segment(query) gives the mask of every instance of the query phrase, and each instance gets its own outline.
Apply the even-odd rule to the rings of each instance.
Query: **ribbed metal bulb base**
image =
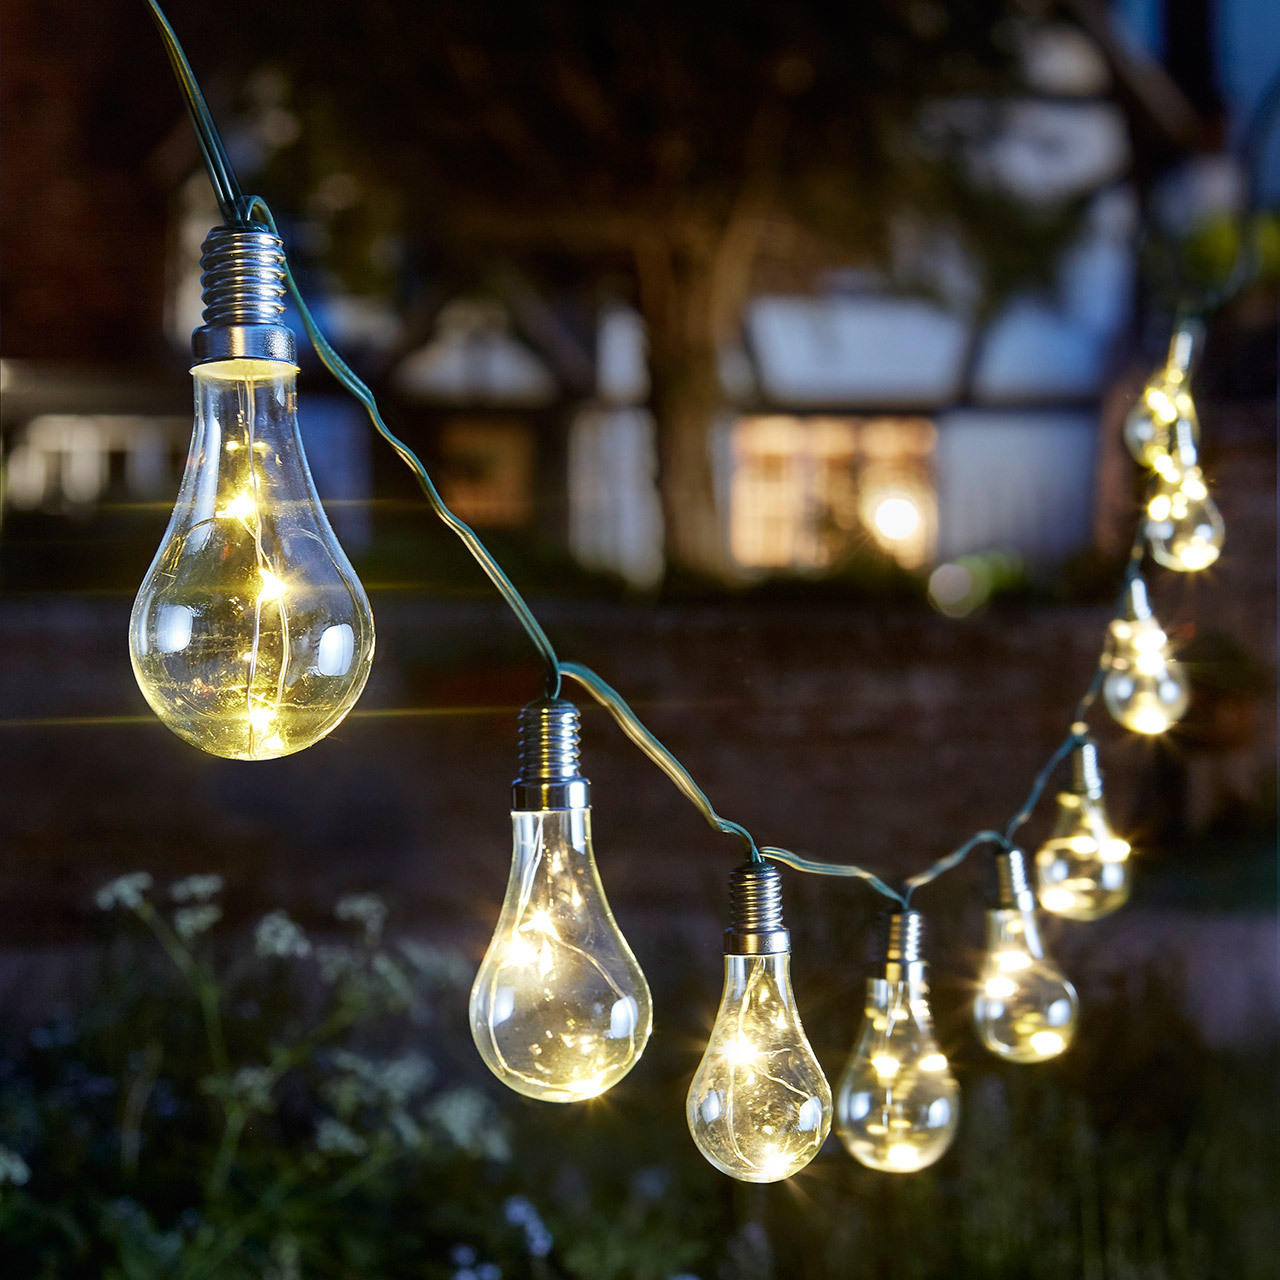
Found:
[[[921,950],[924,933],[924,920],[917,911],[906,910],[892,913],[889,917],[886,958],[889,962],[904,965],[916,963],[922,959]]]
[[[735,868],[730,879],[730,926],[725,932],[725,954],[744,955],[787,953],[790,949],[789,936],[782,917],[781,878],[777,868],[766,862],[748,861]]]
[[[1072,761],[1073,791],[1078,795],[1099,799],[1103,793],[1103,788],[1097,746],[1092,740],[1085,740],[1074,750]]]
[[[197,363],[239,358],[275,360],[293,364],[296,357],[293,333],[281,323],[286,296],[284,245],[279,237],[261,226],[221,226],[214,228],[203,242],[201,263],[204,325],[193,334],[193,351]]]
[[[994,906],[999,909],[1034,910],[1036,901],[1028,876],[1025,855],[1021,849],[1013,848],[997,852],[995,860],[995,885]]]
[[[518,774],[513,783],[513,808],[522,811],[584,807],[589,803],[589,783],[579,772],[579,714],[575,705],[564,699],[543,699],[529,704],[521,709],[518,725]]]

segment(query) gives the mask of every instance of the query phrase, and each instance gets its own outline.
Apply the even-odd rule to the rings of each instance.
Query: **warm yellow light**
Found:
[[[1048,1058],[1060,1054],[1066,1047],[1066,1041],[1063,1035],[1055,1031],[1044,1030],[1036,1032],[1030,1036],[1030,1044],[1035,1053],[1042,1058]]]
[[[1004,972],[1013,972],[1028,968],[1033,964],[1033,960],[1029,953],[1020,949],[1006,950],[995,953],[992,958],[998,967]]]
[[[984,985],[985,994],[995,1000],[1007,999],[1015,994],[1017,990],[1017,984],[1010,978],[997,975],[987,979]]]
[[[513,813],[514,845],[511,872],[498,923],[474,982],[470,1002],[471,1033],[482,1058],[497,1077],[515,1091],[544,1101],[571,1102],[598,1096],[627,1074],[641,1056],[651,1030],[651,996],[643,974],[613,917],[601,886],[590,840],[590,814],[586,807]]]
[[[888,1162],[895,1170],[906,1172],[914,1171],[921,1167],[921,1156],[915,1147],[905,1143],[894,1143],[889,1146],[887,1154]]]
[[[1078,1013],[1078,999],[1073,987],[1043,949],[1033,907],[994,908],[987,913],[988,948],[974,1003],[975,1024],[981,1040],[990,1051],[1012,1062],[1033,1063],[1051,1055],[1049,1035],[1053,1035],[1057,1053],[1066,1047],[1073,1033]],[[1019,950],[1027,959],[1011,968],[1004,957]]]
[[[874,526],[884,538],[891,541],[904,541],[915,535],[920,526],[922,517],[918,506],[908,497],[897,495],[883,498],[875,507],[873,517]]]
[[[689,1130],[701,1154],[720,1171],[744,1182],[769,1183],[792,1176],[814,1159],[829,1131],[832,1111],[831,1092],[804,1033],[791,990],[788,954],[725,955],[725,988],[707,1048],[690,1084],[685,1105]]]
[[[878,1077],[884,1080],[892,1080],[899,1072],[902,1065],[896,1057],[888,1054],[876,1054],[871,1059],[871,1063]]]
[[[372,617],[365,594],[335,537],[316,496],[297,431],[294,366],[271,361],[237,360],[195,368],[197,413],[187,465],[171,522],[134,603],[128,644],[136,678],[152,709],[169,728],[200,749],[232,759],[265,760],[300,750],[327,734],[350,710],[367,680],[374,644]],[[256,723],[246,708],[270,705],[277,713],[269,728]]]
[[[286,595],[286,586],[283,580],[271,570],[263,568],[259,570],[259,583],[258,598],[262,601],[279,601]]]
[[[726,1061],[736,1065],[754,1062],[758,1056],[755,1046],[744,1036],[738,1036],[726,1042],[723,1049],[723,1055]]]
[[[894,977],[868,981],[865,1016],[858,1040],[841,1075],[836,1098],[838,1135],[849,1153],[866,1167],[890,1173],[909,1173],[933,1163],[948,1149],[958,1126],[959,1088],[933,1038],[923,961],[900,966],[894,960],[886,968]]]

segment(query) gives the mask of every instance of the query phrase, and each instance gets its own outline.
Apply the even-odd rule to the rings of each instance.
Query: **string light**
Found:
[[[1146,383],[1124,423],[1123,438],[1131,454],[1142,466],[1158,471],[1167,466],[1176,425],[1183,424],[1187,434],[1194,436],[1198,431],[1198,419],[1190,388],[1191,373],[1203,339],[1203,325],[1197,318],[1186,317],[1176,326],[1165,363]]]
[[[578,711],[567,701],[546,699],[524,708],[520,720],[521,771],[513,787],[514,851],[508,887],[495,933],[474,981],[470,1002],[471,1033],[482,1058],[501,1081],[520,1093],[546,1101],[573,1102],[597,1096],[616,1084],[639,1060],[651,1031],[652,1007],[648,984],[608,905],[594,860],[587,781],[578,772]]]
[[[1145,580],[1136,574],[1126,583],[1123,614],[1111,623],[1107,670],[1103,686],[1103,696],[1106,707],[1119,724],[1136,733],[1152,736],[1164,733],[1185,714],[1190,702],[1190,688],[1182,667],[1170,655],[1167,635],[1151,612]]]
[[[805,1167],[818,1153],[829,1132],[832,1115],[832,1093],[803,1030],[791,987],[789,934],[782,924],[780,876],[775,867],[752,859],[736,869],[731,880],[731,924],[725,935],[725,973],[723,995],[705,1053],[687,1092],[687,1119],[694,1142],[705,1158],[722,1172],[742,1181],[765,1183],[786,1179]]]
[[[1157,472],[1146,508],[1145,532],[1153,559],[1163,566],[1179,572],[1198,572],[1213,564],[1219,557],[1225,537],[1225,523],[1211,496],[1198,461],[1195,441],[1186,419],[1177,423],[1173,449]]]
[[[914,894],[987,845],[994,849],[995,889],[987,915],[987,947],[972,1011],[980,1040],[1012,1062],[1042,1062],[1068,1050],[1079,1013],[1076,992],[1042,947],[1025,859],[1012,837],[1031,818],[1055,770],[1072,755],[1074,784],[1059,796],[1058,825],[1035,859],[1046,910],[1088,920],[1119,906],[1128,891],[1126,843],[1113,834],[1103,811],[1097,756],[1085,719],[1098,695],[1122,725],[1148,736],[1166,731],[1186,710],[1190,690],[1149,605],[1140,567],[1148,544],[1157,561],[1185,571],[1208,565],[1222,540],[1195,457],[1196,418],[1188,381],[1201,326],[1189,320],[1178,325],[1165,366],[1149,382],[1124,431],[1128,446],[1159,480],[1133,545],[1121,598],[1101,656],[1066,736],[1039,771],[1022,806],[1002,830],[982,830],[897,888],[867,869],[758,844],[746,828],[719,815],[691,775],[612,687],[586,665],[562,661],[522,597],[473,530],[448,509],[419,458],[386,427],[373,394],[320,333],[283,255],[271,211],[260,198],[242,196],[192,70],[156,0],[149,0],[186,100],[227,227],[214,232],[265,253],[273,281],[239,293],[272,304],[287,287],[320,360],[368,412],[374,428],[409,466],[436,515],[459,537],[511,609],[545,662],[544,696],[521,711],[512,869],[498,924],[471,991],[471,1025],[478,1051],[499,1079],[517,1091],[549,1102],[587,1100],[614,1086],[639,1060],[651,1031],[649,986],[608,907],[592,853],[586,780],[578,773],[578,712],[559,695],[564,677],[581,685],[716,830],[743,843],[747,859],[732,873],[722,1001],[704,1054],[687,1092],[687,1119],[696,1146],[716,1168],[744,1182],[778,1182],[805,1167],[822,1147],[832,1123],[832,1094],[802,1027],[789,980],[790,942],[782,921],[779,863],[805,873],[858,879],[894,904],[883,976],[869,980],[865,1025],[840,1081],[838,1134],[855,1159],[874,1169],[905,1174],[942,1157],[955,1134],[960,1090],[932,1033]],[[170,531],[135,607],[133,659],[147,698],[171,727],[206,749],[258,759],[299,749],[334,727],[361,691],[374,645],[367,603],[314,498],[293,419],[293,337],[267,316],[276,349],[242,357],[267,338],[239,317],[218,316],[201,334],[236,328],[237,356],[197,367],[197,435]],[[283,471],[305,480],[302,507],[328,558],[320,572],[301,550],[289,503],[271,500]],[[186,654],[228,606],[254,621],[250,635],[230,627],[202,664],[153,669],[157,654]],[[217,546],[238,565],[234,578],[192,572],[204,547]],[[906,536],[912,513],[885,502],[875,522],[883,537]],[[156,573],[161,562],[186,570],[188,598],[170,599]],[[228,654],[247,677],[237,685],[227,674]],[[1187,507],[1177,507],[1164,484],[1175,484]]]
[[[1079,1000],[1074,988],[1043,948],[1035,915],[1036,901],[1027,878],[1024,854],[1012,845],[996,853],[996,889],[987,916],[987,950],[974,1003],[974,1017],[980,1039],[990,1051],[1008,1060],[1025,1063],[1040,1062],[1063,1053],[1074,1035]]]
[[[946,1152],[955,1136],[959,1117],[959,1087],[933,1036],[924,965],[920,950],[923,922],[919,913],[911,910],[892,913],[883,975],[868,979],[865,1018],[858,1039],[840,1079],[836,1097],[837,1132],[848,1153],[861,1163],[876,1170],[900,1173],[913,1172],[931,1165]]]
[[[194,333],[195,420],[188,458],[172,517],[134,602],[128,641],[134,673],[145,698],[162,722],[187,742],[213,754],[240,760],[267,760],[308,747],[332,730],[353,707],[367,680],[374,647],[374,624],[368,600],[318,501],[298,433],[293,335],[281,325],[284,256],[278,238],[263,230],[240,226],[215,228],[204,245],[205,325]]]
[[[1096,744],[1088,738],[1077,745],[1072,756],[1073,786],[1058,795],[1058,815],[1052,834],[1038,850],[1035,857],[1039,903],[1046,911],[1071,919],[1090,921],[1114,912],[1128,900],[1130,889],[1129,866],[1130,844],[1115,834],[1105,812],[1102,781]]]

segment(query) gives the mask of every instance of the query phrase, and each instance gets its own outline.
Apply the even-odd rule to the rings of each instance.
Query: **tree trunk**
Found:
[[[719,348],[725,321],[720,254],[674,247],[669,241],[655,237],[636,251],[640,307],[647,331],[651,410],[654,416],[659,466],[658,482],[664,522],[665,556],[668,569],[725,582],[735,574],[727,539],[728,513],[720,509],[711,448],[713,423],[725,404],[719,372]]]

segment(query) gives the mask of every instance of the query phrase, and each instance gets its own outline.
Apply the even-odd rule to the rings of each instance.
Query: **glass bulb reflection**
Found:
[[[838,1083],[836,1102],[838,1136],[851,1155],[869,1168],[891,1172],[911,1172],[932,1164],[948,1149],[955,1135],[959,1116],[959,1090],[946,1058],[933,1039],[932,1020],[923,979],[893,981],[879,978],[868,981],[866,1014],[858,1040]]]
[[[999,908],[987,912],[987,951],[973,1008],[979,1038],[990,1051],[1013,1062],[1036,1063],[1057,1056],[1069,1046],[1075,1027],[1079,1002],[1074,988],[1045,952],[1041,943],[1033,909]]]
[[[831,1092],[801,1025],[790,983],[788,953],[725,956],[725,989],[708,1045],[688,1091],[687,1110],[688,1125],[698,1149],[717,1169],[739,1180],[760,1183],[775,1182],[795,1174],[814,1158],[829,1133],[832,1111]]]
[[[484,1061],[499,1079],[515,1091],[544,1101],[571,1102],[596,1097],[621,1080],[640,1058],[651,1032],[652,1008],[649,986],[607,903],[592,852],[589,807],[513,813],[514,849],[509,881],[498,924],[471,990],[470,1017],[473,1039]]]
[[[347,714],[365,686],[375,645],[369,602],[318,501],[298,433],[294,366],[270,360],[229,360],[195,367],[196,417],[189,455],[174,511],[158,551],[136,597],[130,622],[130,655],[139,686],[156,715],[181,738],[213,754],[243,760],[269,759],[304,749],[332,730]]]
[[[1147,383],[1124,422],[1123,439],[1132,456],[1143,466],[1155,470],[1161,470],[1169,457],[1177,424],[1181,420],[1192,433],[1198,432],[1198,418],[1187,384],[1176,370],[1163,369]]]
[[[1171,468],[1160,474],[1147,504],[1145,530],[1153,558],[1163,566],[1181,572],[1197,572],[1211,565],[1218,559],[1225,537],[1225,524],[1217,507],[1210,496],[1199,465],[1192,465],[1184,469]]]
[[[1082,921],[1096,920],[1122,907],[1130,894],[1129,843],[1115,835],[1109,823],[1101,796],[1063,792],[1058,797],[1058,815],[1052,834],[1035,854],[1040,906],[1054,914]]]
[[[1169,654],[1167,636],[1156,619],[1149,615],[1132,618],[1116,618],[1111,625],[1112,647],[1103,684],[1103,698],[1109,712],[1120,724],[1134,732],[1151,736],[1165,732],[1185,714],[1190,702],[1190,688],[1182,667]]]

